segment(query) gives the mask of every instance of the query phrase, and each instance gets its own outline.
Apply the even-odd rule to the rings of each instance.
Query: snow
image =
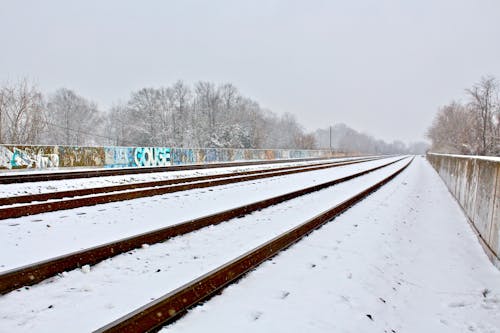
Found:
[[[417,158],[407,170],[369,197],[289,249],[261,266],[208,302],[195,308],[177,323],[166,328],[165,332],[235,331],[254,332],[386,332],[497,332],[500,325],[500,274],[486,258],[458,205],[437,175],[424,159]],[[165,243],[149,245],[90,267],[86,273],[82,269],[64,273],[35,286],[15,291],[0,297],[0,332],[52,332],[57,331],[86,332],[96,329],[212,269],[345,199],[404,164],[400,163],[348,182],[256,212],[250,215],[173,239]],[[259,183],[256,189],[276,187],[291,191],[295,187],[325,180],[326,175],[320,172],[312,172],[305,178],[286,177]],[[196,194],[212,204],[235,197],[255,196],[249,183]],[[37,242],[52,243],[59,239],[48,237],[40,223],[31,223],[21,217],[19,225],[28,228],[16,230],[23,235],[29,231],[43,236],[19,246],[25,251]],[[185,203],[185,210],[203,213],[201,199],[189,202],[194,193],[175,203]],[[136,213],[149,201],[140,199],[128,202],[134,210],[124,211],[109,208],[115,215]],[[98,215],[90,218],[95,207],[86,207],[81,218],[87,227],[103,218]],[[83,228],[74,234],[69,228],[62,232],[77,241]],[[330,170],[330,178],[338,177],[340,168]],[[153,203],[153,217],[163,216]],[[10,248],[6,252],[12,255],[16,249]],[[355,171],[354,166],[342,170]],[[267,188],[265,196],[273,192]],[[96,236],[99,229],[92,229]]]
[[[482,332],[500,332],[500,273],[488,260],[469,226],[463,213],[438,176],[424,159],[418,158],[407,170],[379,191],[330,223],[249,274],[237,284],[230,286],[219,296],[189,312],[190,313],[161,332],[194,332],[205,331],[230,332],[236,329],[240,332]]]
[[[365,169],[385,164],[398,158],[380,160],[314,171],[226,185],[209,188],[191,190],[138,199],[46,213],[3,220],[0,224],[0,240],[3,251],[0,251],[0,271],[6,270],[67,253],[90,247],[192,219],[236,207],[256,201],[297,190],[305,186],[310,186],[355,173]]]
[[[81,270],[74,270],[64,277],[60,276],[49,279],[42,284],[12,292],[0,298],[0,309],[5,309],[0,321],[0,331],[9,331],[14,327],[21,332],[34,329],[38,332],[63,331],[77,331],[87,332],[97,328],[172,290],[183,284],[186,280],[190,280],[253,248],[324,210],[366,187],[366,182],[373,183],[405,163],[400,162],[385,169],[380,170],[343,184],[268,208],[247,216],[176,238],[164,243],[151,245],[145,249],[139,249],[113,258],[91,267],[90,272],[85,273]],[[81,315],[83,313],[92,313],[92,321]],[[312,171],[308,181],[316,179]],[[337,178],[331,174],[329,178]],[[234,193],[235,189],[227,192]]]
[[[443,156],[449,157],[462,158],[477,159],[491,161],[496,162],[500,162],[500,156],[490,156],[470,155],[463,155],[449,154],[433,153],[429,153],[430,155]]]

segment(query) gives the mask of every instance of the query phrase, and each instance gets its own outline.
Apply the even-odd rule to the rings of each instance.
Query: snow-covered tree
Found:
[[[46,109],[47,126],[43,141],[48,144],[65,145],[77,145],[79,146],[99,144],[101,140],[100,135],[100,129],[103,124],[103,119],[101,113],[98,109],[96,103],[90,101],[78,95],[73,91],[62,87],[49,97]]]

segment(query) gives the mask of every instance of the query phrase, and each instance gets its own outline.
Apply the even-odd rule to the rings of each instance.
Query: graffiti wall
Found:
[[[171,153],[171,161],[173,165],[211,163],[250,160],[262,160],[285,159],[311,158],[332,157],[332,152],[328,150],[283,150],[275,149],[271,150],[255,149],[229,149],[209,148],[205,149],[201,148],[197,149],[181,148],[172,148]]]
[[[160,147],[104,147],[105,155],[105,167],[144,167],[165,166],[170,165],[170,148]]]
[[[100,147],[81,147],[59,146],[24,146],[0,145],[0,168],[7,169],[34,168],[40,169],[62,167],[95,166],[99,167],[104,165],[104,150]]]
[[[225,162],[249,160],[264,160],[333,157],[331,151],[325,150],[318,150],[238,149],[201,148],[197,149],[156,147],[87,147],[65,146],[28,146],[0,145],[0,169],[39,168],[37,169],[64,167],[104,167],[108,168],[139,167],[149,167],[188,164],[195,164]]]

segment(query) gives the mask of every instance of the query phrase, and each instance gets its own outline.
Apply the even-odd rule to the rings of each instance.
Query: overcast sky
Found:
[[[500,0],[439,0],[401,1],[383,0],[346,1],[323,0],[239,1],[232,0],[188,1],[126,1],[122,0],[44,1],[0,0],[0,82],[13,81],[26,76],[34,80],[44,92],[49,93],[61,87],[67,87],[107,108],[114,103],[127,100],[131,91],[144,87],[167,86],[180,79],[190,83],[200,80],[234,83],[242,93],[277,113],[291,112],[308,131],[342,122],[358,130],[389,141],[400,139],[407,142],[422,140],[438,107],[455,99],[464,98],[464,90],[489,73],[500,79]]]

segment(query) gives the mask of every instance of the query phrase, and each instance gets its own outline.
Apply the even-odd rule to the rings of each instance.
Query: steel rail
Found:
[[[403,160],[403,158],[344,177],[302,189],[227,210],[144,233],[60,256],[6,271],[0,274],[0,294],[4,294],[20,287],[35,284],[60,273],[81,267],[85,265],[93,265],[104,260],[140,247],[144,244],[151,244],[163,242],[173,237],[189,233],[211,225],[216,225],[234,218],[241,217],[251,213],[286,201],[342,183],[380,169]]]
[[[20,174],[0,176],[0,184],[6,184],[32,182],[37,182],[57,180],[61,180],[110,176],[149,173],[177,171],[204,169],[227,167],[249,166],[263,164],[286,163],[303,162],[329,159],[333,159],[329,157],[327,158],[308,158],[298,159],[276,160],[254,161],[199,164],[176,165],[161,167],[151,167],[129,168],[76,171],[69,171],[49,173],[28,174],[26,175]]]
[[[379,156],[375,158],[358,159],[350,161],[344,161],[321,163],[310,165],[291,166],[268,169],[262,169],[246,171],[232,172],[217,174],[198,176],[191,176],[179,178],[153,181],[136,182],[125,184],[114,185],[92,188],[77,189],[24,195],[20,195],[8,197],[0,197],[0,206],[19,204],[25,203],[45,201],[59,199],[74,197],[100,194],[105,193],[122,191],[141,188],[163,186],[221,178],[231,177],[245,175],[257,174],[265,172],[271,172],[298,169],[309,167],[317,167],[327,165],[344,165],[371,161],[381,159]]]
[[[262,171],[256,174],[246,175],[241,176],[237,174],[229,177],[218,177],[211,179],[171,185],[159,186],[143,189],[136,189],[127,191],[107,193],[82,197],[37,203],[4,207],[0,207],[0,219],[14,218],[19,217],[42,213],[75,208],[128,200],[189,190],[217,186],[241,182],[280,176],[310,171],[313,171],[364,162],[364,161],[353,161],[339,162],[338,164],[317,166],[307,166],[296,169],[280,171]]]
[[[387,177],[332,208],[327,210],[299,225],[227,263],[170,292],[156,300],[151,302],[97,330],[93,333],[136,332],[147,332],[154,331],[174,321],[184,314],[188,309],[220,292],[224,288],[237,280],[270,258],[293,245],[301,239],[348,209],[387,183],[408,167],[413,160],[412,158],[408,163]]]

